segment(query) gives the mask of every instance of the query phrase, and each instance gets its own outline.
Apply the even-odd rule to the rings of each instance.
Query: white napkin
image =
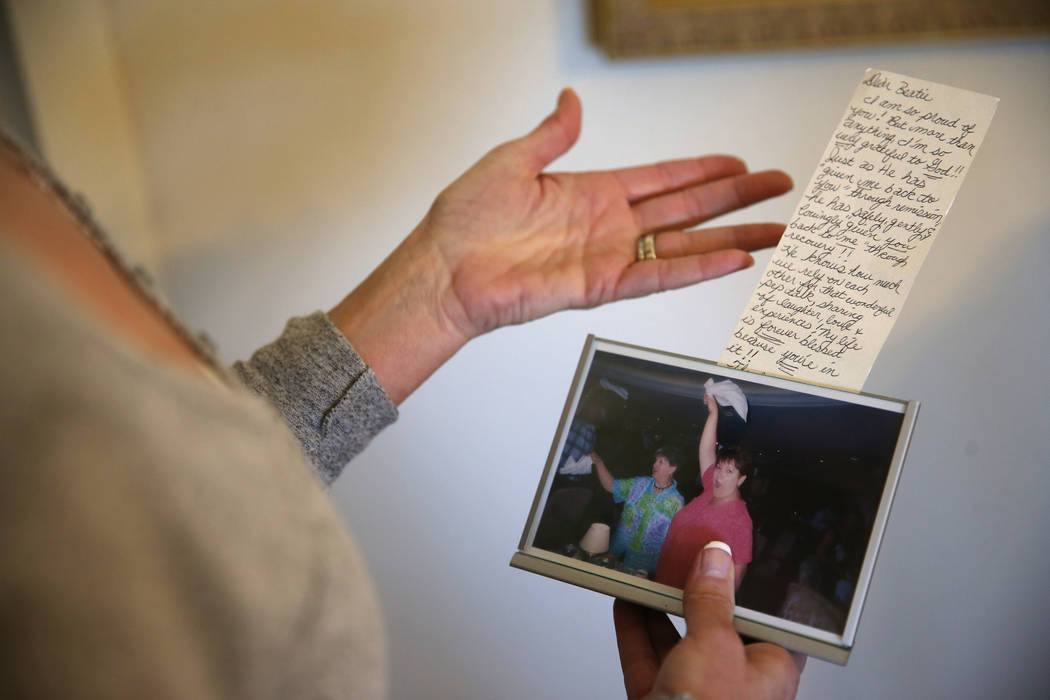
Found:
[[[568,458],[558,472],[564,475],[581,475],[591,473],[593,462],[592,458],[588,455],[583,455],[578,460],[571,457]]]
[[[603,377],[599,382],[600,386],[605,389],[613,392],[620,396],[622,400],[626,401],[628,399],[629,393],[627,389],[609,381]]]
[[[731,380],[716,382],[710,378],[703,384],[707,394],[713,396],[718,404],[724,406],[732,406],[746,423],[747,418],[748,406],[746,397],[742,390]]]

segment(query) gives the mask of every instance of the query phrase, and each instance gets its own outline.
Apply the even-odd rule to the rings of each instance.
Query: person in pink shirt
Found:
[[[745,502],[740,495],[740,487],[751,473],[750,455],[738,447],[725,448],[719,456],[716,451],[717,441],[718,406],[713,396],[705,395],[704,400],[708,413],[700,438],[699,455],[704,491],[675,515],[671,522],[661,552],[655,575],[655,581],[683,589],[690,570],[698,554],[711,540],[724,542],[730,545],[735,571],[735,583],[738,588],[752,556],[752,521]]]

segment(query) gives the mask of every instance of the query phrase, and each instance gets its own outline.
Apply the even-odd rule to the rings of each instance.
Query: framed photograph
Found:
[[[1040,0],[811,0],[591,0],[592,33],[598,45],[613,58],[694,52],[718,52],[808,46],[830,46],[911,41],[952,40],[975,37],[1038,34],[1050,31],[1050,3]]]
[[[732,549],[737,580],[735,623],[739,633],[845,665],[849,658],[918,408],[917,402],[842,391],[726,368],[710,362],[588,336],[512,566],[681,616],[685,571],[709,540],[727,541]]]

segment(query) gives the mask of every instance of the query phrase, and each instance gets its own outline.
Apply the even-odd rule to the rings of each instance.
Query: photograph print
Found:
[[[594,339],[587,344],[521,550],[547,553],[549,560],[656,592],[682,588],[693,560],[707,543],[718,539],[731,547],[736,576],[738,616],[799,633],[848,647],[847,625],[859,612],[914,414],[906,402],[854,394],[741,372],[696,360]],[[605,589],[598,581],[554,576],[619,596],[625,588]]]

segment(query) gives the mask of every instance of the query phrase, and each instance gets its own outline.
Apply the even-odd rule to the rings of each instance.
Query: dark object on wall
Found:
[[[591,0],[594,31],[598,45],[611,57],[694,52],[715,52],[807,46],[820,46],[1050,33],[1050,2],[1040,0]]]

